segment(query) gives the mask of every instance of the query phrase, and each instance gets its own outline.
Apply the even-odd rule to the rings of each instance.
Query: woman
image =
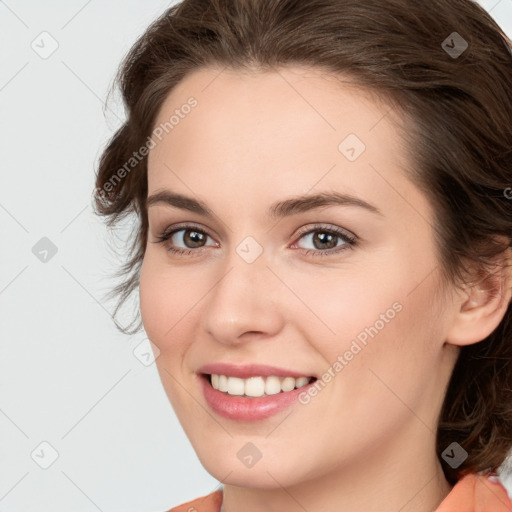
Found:
[[[510,512],[511,501],[495,474],[512,446],[512,284],[511,261],[512,217],[512,45],[491,17],[472,0],[366,0],[185,0],[164,13],[132,47],[118,74],[128,116],[103,152],[97,176],[96,208],[112,225],[132,211],[136,216],[135,238],[118,292],[121,304],[138,287],[142,325],[160,354],[156,361],[161,380],[179,420],[206,470],[223,484],[223,488],[172,511],[371,511]],[[125,332],[135,332],[141,325],[137,320]]]

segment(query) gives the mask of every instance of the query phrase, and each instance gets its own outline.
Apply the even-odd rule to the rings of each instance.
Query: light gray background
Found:
[[[0,0],[0,179],[0,430],[0,511],[161,511],[216,489],[217,482],[201,467],[166,398],[154,365],[145,366],[133,353],[146,336],[123,336],[115,329],[109,314],[113,306],[101,300],[112,283],[107,277],[120,262],[109,250],[106,228],[92,213],[90,202],[99,151],[123,118],[122,108],[114,103],[104,114],[104,102],[118,63],[139,34],[173,2],[158,0],[81,0],[44,2]],[[481,1],[507,33],[512,35],[512,0]],[[31,250],[45,236],[57,247],[57,253],[42,263]],[[32,45],[40,52],[50,51],[53,43],[59,46],[49,58],[41,58]],[[49,443],[59,456],[46,470],[39,466],[51,463],[52,449],[40,443]],[[512,479],[505,479],[507,487],[512,489]]]

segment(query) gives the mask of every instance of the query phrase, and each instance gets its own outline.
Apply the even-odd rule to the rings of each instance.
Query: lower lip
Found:
[[[314,384],[315,380],[302,387],[286,392],[282,392],[272,395],[252,398],[228,394],[215,389],[210,385],[209,376],[201,375],[201,383],[205,399],[209,406],[213,411],[226,418],[239,421],[255,421],[265,419],[270,417],[285,409],[298,401],[298,396]]]

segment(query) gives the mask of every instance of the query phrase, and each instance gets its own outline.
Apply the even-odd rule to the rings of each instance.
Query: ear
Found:
[[[483,340],[491,334],[498,326],[504,317],[512,297],[512,247],[508,247],[495,261],[496,265],[492,271],[482,275],[482,270],[477,271],[470,284],[457,294],[456,312],[452,324],[446,336],[446,342],[453,345],[462,346],[473,344]]]

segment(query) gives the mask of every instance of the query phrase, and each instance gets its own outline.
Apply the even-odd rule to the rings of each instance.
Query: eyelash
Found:
[[[324,250],[314,249],[298,249],[303,255],[310,256],[327,256],[337,254],[343,251],[352,249],[356,244],[357,237],[338,228],[334,227],[328,227],[318,224],[313,226],[306,231],[299,233],[297,241],[304,236],[317,232],[325,233],[337,236],[345,243],[342,246]],[[187,224],[184,225],[174,226],[172,230],[167,230],[158,236],[155,243],[164,243],[170,239],[174,234],[180,231],[194,231],[209,236],[207,232],[193,225]],[[165,247],[170,252],[181,256],[185,256],[202,251],[205,247],[194,249],[183,249],[170,246]]]

